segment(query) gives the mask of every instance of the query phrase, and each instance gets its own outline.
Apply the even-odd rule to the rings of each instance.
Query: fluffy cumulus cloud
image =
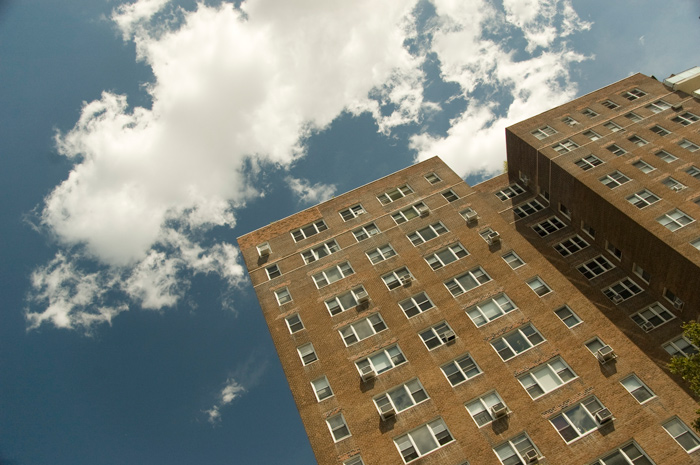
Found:
[[[215,404],[209,409],[204,411],[207,417],[207,420],[212,424],[218,424],[221,420],[221,410],[235,399],[239,397],[245,392],[245,388],[238,383],[235,379],[229,378],[226,382],[223,388],[217,397]]]
[[[495,172],[503,165],[503,126],[573,97],[575,90],[569,81],[569,66],[583,57],[568,49],[564,38],[589,26],[578,19],[569,0],[481,1],[458,2],[449,0],[325,1],[250,0],[237,7],[225,2],[213,7],[200,2],[192,12],[170,6],[168,0],[141,0],[118,7],[111,18],[125,39],[134,43],[138,57],[152,69],[154,79],[146,86],[151,97],[149,107],[130,107],[127,96],[104,92],[99,100],[85,103],[75,127],[56,136],[57,151],[75,163],[68,177],[46,197],[39,224],[57,242],[60,251],[50,263],[34,271],[27,318],[32,328],[47,322],[63,328],[87,328],[107,322],[133,305],[158,310],[174,306],[183,298],[193,274],[216,274],[233,288],[245,280],[236,247],[210,236],[214,226],[235,227],[236,211],[263,193],[250,179],[250,173],[269,168],[290,172],[286,182],[302,203],[320,202],[335,194],[335,185],[317,184],[293,176],[294,161],[304,156],[305,141],[343,114],[371,113],[380,132],[389,135],[396,127],[423,128],[422,119],[439,112],[442,102],[424,100],[426,57],[438,57],[440,72],[438,81],[458,84],[458,93],[449,97],[466,100],[466,111],[453,117],[446,135],[417,131],[411,140],[418,161],[436,153],[461,174]],[[427,20],[423,17],[430,2],[437,12]],[[497,101],[491,95],[498,88],[507,95]],[[513,47],[513,37],[520,38],[520,55]]]

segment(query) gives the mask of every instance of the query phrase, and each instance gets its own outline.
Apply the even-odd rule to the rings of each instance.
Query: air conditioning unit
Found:
[[[613,418],[612,413],[606,408],[602,409],[596,413],[595,417],[599,424],[603,424],[612,420]]]
[[[645,332],[648,332],[654,329],[654,325],[653,324],[649,322],[646,322],[642,324],[641,327]]]
[[[529,463],[538,463],[539,457],[538,452],[534,449],[530,449],[532,450],[528,450],[525,454],[525,458],[528,464]]]
[[[455,332],[453,330],[450,330],[446,331],[442,334],[441,338],[444,343],[447,343],[455,340],[456,336]]]
[[[430,213],[430,211],[427,205],[423,204],[418,207],[418,211],[421,217],[425,217],[429,215]]]
[[[612,301],[616,304],[617,304],[621,303],[624,299],[623,297],[617,294],[613,296]]]
[[[380,415],[382,419],[382,420],[386,420],[395,416],[396,413],[394,407],[390,404],[386,404],[381,407],[380,408]]]
[[[412,280],[412,276],[408,275],[406,275],[401,277],[401,284],[404,286],[408,286],[411,284]]]
[[[361,369],[361,375],[362,381],[367,381],[376,377],[376,373],[370,365],[368,365],[362,368]]]
[[[617,357],[614,351],[610,346],[606,345],[597,351],[597,357],[599,361],[603,364]]]
[[[270,255],[271,253],[271,248],[269,244],[265,243],[258,246],[258,250],[260,257],[265,257]]]
[[[500,243],[500,235],[499,233],[494,231],[494,232],[489,233],[487,238],[489,245],[494,245]]]
[[[678,310],[682,310],[684,306],[684,303],[680,298],[676,297],[673,302],[673,306]]]
[[[363,289],[356,293],[356,296],[358,304],[364,304],[369,302],[369,296],[366,290]]]
[[[472,210],[473,211],[467,212],[465,216],[467,224],[469,224],[475,222],[477,219],[477,212]]]
[[[507,407],[502,402],[498,402],[491,407],[491,412],[494,418],[498,418],[502,417],[507,416],[508,412]]]

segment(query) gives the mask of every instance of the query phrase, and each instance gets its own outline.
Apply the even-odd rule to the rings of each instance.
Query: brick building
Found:
[[[698,99],[648,77],[636,75],[507,129],[509,172],[471,188],[438,158],[427,160],[240,237],[239,244],[318,464],[373,465],[409,463],[459,465],[538,463],[549,464],[700,464],[700,441],[688,427],[695,415],[696,402],[664,368],[671,354],[697,351],[679,339],[681,321],[696,317],[700,228],[669,212],[678,210],[692,218],[700,218],[698,179],[690,169],[700,165],[699,154],[687,150],[700,144],[695,115],[700,115]],[[663,181],[670,176],[687,187],[676,192]],[[635,203],[654,199],[640,192],[646,189],[659,199],[641,207]],[[639,160],[657,169],[651,174],[637,167]],[[657,125],[672,133],[664,136],[652,128]],[[663,160],[662,149],[678,160]],[[649,143],[639,146],[634,135]]]

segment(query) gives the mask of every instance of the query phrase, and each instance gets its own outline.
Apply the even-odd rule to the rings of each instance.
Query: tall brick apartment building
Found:
[[[319,464],[367,465],[414,464],[470,465],[543,463],[553,465],[700,464],[700,441],[688,426],[695,417],[696,404],[679,379],[670,376],[665,367],[672,355],[692,354],[698,350],[682,338],[681,322],[697,317],[700,302],[700,150],[700,102],[690,87],[700,88],[700,68],[662,82],[637,74],[507,129],[509,172],[471,188],[437,157],[420,163],[238,238],[240,247],[313,449]]]

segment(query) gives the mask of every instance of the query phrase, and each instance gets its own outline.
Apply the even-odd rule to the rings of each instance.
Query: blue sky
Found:
[[[471,184],[499,172],[504,158],[504,127],[639,71],[662,78],[700,64],[700,3],[678,0],[662,8],[653,0],[585,1],[546,0],[375,2],[252,0],[242,3],[145,0],[131,4],[108,1],[11,0],[0,3],[0,149],[2,256],[0,263],[0,464],[186,464],[313,463],[314,459],[236,247],[235,237],[430,156],[439,155]]]

